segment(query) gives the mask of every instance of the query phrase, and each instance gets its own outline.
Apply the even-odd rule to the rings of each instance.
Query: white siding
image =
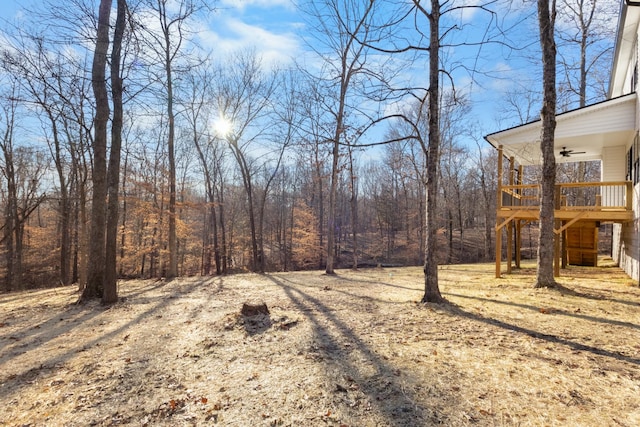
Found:
[[[602,156],[601,181],[606,182],[621,181],[625,181],[625,170],[626,146],[617,146],[615,147],[603,147]],[[612,187],[602,192],[602,206],[615,206],[617,207],[625,205],[624,198],[624,187]]]
[[[625,168],[626,154],[626,146],[617,146],[615,147],[603,147],[602,154],[602,172],[601,181],[624,181],[626,172]]]
[[[623,224],[614,224],[613,233],[612,257],[625,272],[634,280],[640,280],[640,238],[639,233],[640,229],[640,185],[634,185],[634,220]]]
[[[611,103],[594,106],[593,110],[587,108],[571,113],[558,116],[555,137],[559,139],[568,138],[598,134],[607,134],[620,131],[627,131],[634,128],[636,120],[635,100],[629,99],[618,102],[610,101]]]
[[[639,237],[640,213],[640,185],[634,185],[633,199],[634,221],[621,224],[614,224],[613,228],[612,257],[625,272],[634,280],[640,280],[640,241]],[[623,90],[627,93],[632,90],[632,81],[634,69],[638,60],[638,37],[637,16],[638,8],[632,7],[630,11],[634,14],[634,19],[629,20],[636,26],[633,41],[633,45],[630,51],[623,84]],[[614,158],[620,157],[621,153],[615,150],[611,152],[611,162],[605,166],[603,151],[602,180],[621,180],[626,178],[626,157],[627,147],[622,147],[624,157],[617,167]],[[640,115],[635,113],[635,129],[640,128]],[[640,111],[640,100],[637,101],[636,111]],[[640,90],[640,82],[636,82],[636,90]],[[612,77],[620,74],[613,70]],[[612,97],[622,94],[613,92]],[[611,87],[621,87],[615,85]]]

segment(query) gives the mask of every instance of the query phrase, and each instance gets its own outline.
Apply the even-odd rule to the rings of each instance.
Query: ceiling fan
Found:
[[[562,147],[562,150],[558,153],[563,157],[571,157],[572,154],[584,154],[587,152],[581,151],[576,151],[569,149],[568,151],[566,147]]]

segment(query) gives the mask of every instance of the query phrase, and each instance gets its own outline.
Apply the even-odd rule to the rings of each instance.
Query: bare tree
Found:
[[[554,149],[554,137],[556,122],[556,48],[554,36],[554,29],[556,13],[556,4],[555,0],[538,0],[538,12],[540,36],[540,42],[542,50],[543,78],[543,103],[541,111],[541,117],[542,125],[540,147],[542,154],[542,176],[540,214],[540,229],[538,250],[537,273],[535,287],[556,287],[553,264],[554,260],[555,194],[556,168]]]
[[[357,167],[354,154],[354,148],[350,145],[347,147],[348,173],[349,202],[351,214],[350,217],[351,219],[352,249],[353,256],[352,269],[357,269],[358,267],[358,226],[359,226],[358,219],[358,179],[356,167]]]
[[[113,107],[113,116],[111,122],[111,142],[107,177],[108,197],[106,227],[105,266],[105,280],[102,301],[106,304],[111,304],[116,302],[118,298],[117,291],[117,246],[119,211],[119,184],[123,120],[123,80],[121,74],[121,53],[126,23],[127,7],[126,0],[117,0],[117,15],[115,24],[110,62],[111,95]]]
[[[618,11],[617,2],[610,0],[562,0],[558,9],[558,25],[559,29],[556,33],[561,43],[558,48],[560,71],[564,77],[560,83],[558,93],[560,108],[569,109],[577,97],[579,108],[585,107],[589,101],[603,100],[607,96],[604,86],[599,83],[601,79],[599,75],[608,73],[613,49],[610,42],[614,37],[614,29],[610,24]],[[576,178],[573,182],[583,182],[587,180],[589,165],[585,162],[578,162]],[[572,167],[572,163],[563,163],[561,172]],[[579,189],[578,196],[582,200],[585,196],[583,189]]]
[[[558,29],[555,34],[560,42],[558,48],[559,63],[563,77],[560,83],[560,90],[559,97],[566,93],[564,104],[568,107],[577,100],[578,107],[585,107],[590,100],[603,100],[606,94],[598,83],[598,79],[590,79],[605,70],[606,74],[610,65],[610,58],[613,50],[610,42],[613,38],[615,29],[610,25],[618,11],[618,2],[609,0],[562,0],[558,6]]]
[[[498,109],[498,113],[497,121],[500,122],[505,117],[510,119],[514,118],[517,124],[525,124],[538,118],[539,108],[540,105],[539,92],[529,85],[516,83],[517,87],[506,92],[504,99]]]
[[[488,7],[492,2],[470,5],[459,5],[453,2],[441,2],[437,0],[424,1],[414,0],[409,4],[402,2],[395,3],[402,12],[385,24],[385,28],[396,28],[402,35],[390,34],[396,37],[386,43],[390,47],[378,46],[377,50],[388,53],[398,54],[406,52],[424,53],[428,52],[428,88],[421,91],[406,89],[418,99],[421,104],[419,111],[426,111],[428,126],[427,139],[423,141],[422,147],[426,155],[426,177],[425,260],[424,266],[425,280],[425,292],[421,302],[434,302],[439,303],[445,301],[440,292],[438,284],[437,253],[437,233],[438,223],[437,219],[438,181],[440,157],[441,129],[440,104],[441,82],[440,77],[442,72],[451,79],[451,75],[441,69],[441,50],[450,48],[464,46],[479,46],[487,42],[488,32],[484,34],[483,39],[476,42],[462,41],[463,42],[448,41],[459,27],[455,16],[462,11],[469,8],[486,12],[493,16],[493,12]],[[410,26],[416,34],[416,39],[407,38],[405,26]],[[452,20],[444,20],[443,16],[453,16]],[[429,27],[428,32],[423,29],[423,24]],[[403,120],[410,122],[409,118],[405,116]],[[422,120],[424,116],[416,117]]]
[[[401,142],[401,150],[409,165],[406,169],[411,172],[407,172],[414,184],[418,198],[417,208],[415,214],[418,218],[417,234],[419,245],[420,260],[424,264],[425,245],[426,241],[424,231],[426,220],[425,198],[426,190],[426,168],[428,124],[427,119],[428,115],[423,100],[413,100],[404,109],[399,117],[391,123],[386,136],[387,140]]]
[[[489,259],[489,254],[493,253],[492,242],[492,224],[495,223],[495,189],[489,187],[489,182],[493,182],[492,171],[497,170],[497,165],[493,158],[486,159],[484,152],[479,142],[477,142],[478,148],[478,155],[476,164],[477,178],[479,182],[482,195],[484,215],[484,224],[485,230],[484,249],[485,259]],[[476,139],[480,142],[480,137]]]
[[[281,262],[280,266],[286,271],[290,263],[291,241],[291,233],[287,233],[288,224],[293,225],[293,220],[289,214],[294,208],[294,178],[289,167],[285,163],[285,156],[290,153],[290,148],[303,137],[300,133],[305,116],[303,106],[307,95],[302,89],[305,85],[303,79],[297,69],[278,71],[276,77],[278,82],[276,95],[273,99],[271,119],[268,135],[274,144],[272,156],[278,159],[269,163],[267,168],[263,168],[263,197],[259,216],[262,223],[266,223],[271,218],[271,233],[262,231],[263,236],[276,235],[276,242],[271,242],[272,253],[279,249]],[[273,214],[267,215],[268,193],[272,193],[270,206]]]
[[[301,78],[300,97],[299,96],[301,120],[296,152],[298,158],[299,170],[309,170],[308,180],[301,182],[301,193],[304,197],[305,202],[313,211],[314,226],[315,232],[318,237],[318,243],[325,251],[315,251],[316,259],[316,265],[320,268],[326,268],[325,260],[327,252],[325,242],[326,229],[325,224],[326,211],[325,207],[326,193],[326,182],[330,173],[328,169],[332,153],[331,143],[326,136],[330,134],[333,126],[333,120],[327,116],[325,109],[325,97],[320,82],[312,78]],[[304,207],[300,206],[297,211],[303,211]],[[311,264],[310,260],[306,260],[305,265]]]
[[[439,289],[438,280],[437,255],[437,210],[438,176],[440,152],[440,112],[439,108],[440,90],[440,56],[441,40],[440,29],[441,7],[439,0],[431,0],[431,8],[429,12],[422,6],[418,0],[414,0],[417,10],[426,16],[429,22],[429,83],[428,106],[429,115],[428,120],[429,125],[428,136],[429,144],[426,169],[427,173],[426,180],[427,189],[426,196],[426,238],[424,271],[425,277],[425,293],[421,302],[432,302],[439,303],[444,301]]]
[[[444,93],[440,102],[441,116],[441,159],[440,176],[442,180],[441,185],[444,201],[443,206],[446,212],[449,246],[447,263],[453,262],[454,248],[454,228],[456,227],[460,229],[459,252],[462,253],[464,241],[463,206],[462,194],[465,177],[468,173],[465,163],[468,158],[468,153],[464,146],[459,144],[458,140],[465,131],[464,118],[469,112],[469,106],[465,100],[461,98],[456,99],[452,93]]]
[[[252,260],[251,267],[254,271],[263,272],[265,265],[262,228],[265,201],[269,188],[281,164],[286,144],[268,144],[273,141],[268,131],[270,126],[269,119],[273,112],[274,97],[279,84],[276,72],[267,73],[263,71],[259,58],[252,52],[245,52],[238,55],[229,62],[218,77],[216,95],[219,119],[216,125],[219,138],[226,141],[238,167],[247,199],[247,211],[250,229]],[[259,141],[266,145],[273,145],[258,159],[252,153]],[[261,188],[257,185],[256,174],[268,170],[266,178]]]
[[[8,291],[22,289],[23,267],[24,228],[28,218],[44,199],[44,195],[39,193],[39,183],[44,171],[43,165],[34,151],[26,147],[16,147],[14,139],[17,122],[16,115],[18,106],[17,95],[17,84],[15,80],[9,83],[12,92],[3,97],[2,115],[0,121],[3,126],[0,142],[0,175],[4,180],[4,184],[0,191],[4,204],[4,222],[0,228],[3,232],[0,242],[5,245],[6,273],[4,290]]]
[[[154,16],[147,16],[140,14],[142,19],[156,20],[159,31],[154,31],[155,25],[148,27],[143,23],[139,26],[148,30],[147,48],[156,56],[148,60],[152,63],[158,62],[162,67],[162,75],[158,75],[156,79],[161,82],[163,89],[163,97],[166,101],[167,124],[168,128],[167,139],[167,152],[169,169],[168,236],[169,261],[166,273],[167,278],[172,278],[178,276],[178,250],[176,228],[176,175],[175,142],[176,116],[174,94],[175,90],[176,70],[186,41],[187,21],[202,9],[203,3],[198,0],[180,0],[175,3],[169,0],[145,0],[144,4]]]
[[[106,81],[106,69],[109,44],[109,29],[112,0],[101,0],[99,7],[97,35],[92,66],[92,75],[91,79],[96,105],[94,120],[93,163],[92,181],[93,187],[89,257],[90,261],[88,265],[87,284],[81,296],[82,301],[102,297],[105,284],[105,246],[107,183],[107,131],[110,112],[109,99]]]
[[[224,157],[223,147],[212,134],[211,127],[215,118],[213,109],[209,101],[214,98],[215,94],[212,83],[216,77],[208,68],[209,64],[207,66],[192,70],[186,77],[186,92],[183,106],[191,141],[196,149],[204,177],[206,201],[205,225],[203,239],[203,251],[202,274],[210,274],[213,260],[216,274],[226,273],[226,263],[223,264],[223,255],[220,244],[219,221],[218,211],[223,209],[218,204],[218,195],[221,191],[220,172]]]
[[[73,196],[70,192],[75,163],[67,161],[67,152],[75,159],[77,153],[71,140],[78,136],[72,129],[81,132],[84,123],[74,123],[77,104],[81,104],[85,93],[78,93],[78,82],[84,80],[84,71],[74,59],[68,57],[59,51],[53,52],[45,46],[45,38],[35,35],[19,34],[15,39],[15,45],[7,47],[4,52],[2,64],[4,69],[16,76],[24,94],[21,98],[21,102],[30,105],[37,113],[54,161],[58,182],[60,232],[59,236],[60,248],[59,279],[62,284],[69,284],[71,279],[71,223],[72,205],[71,200]]]
[[[349,99],[354,91],[353,85],[358,77],[366,75],[370,78],[377,74],[367,68],[367,44],[370,40],[375,5],[373,1],[364,2],[356,0],[343,1],[335,0],[324,0],[320,2],[304,2],[304,9],[314,21],[315,36],[322,47],[316,51],[322,59],[327,70],[318,77],[324,84],[329,95],[325,100],[325,107],[333,120],[331,134],[326,136],[331,143],[332,162],[331,167],[327,220],[326,274],[334,274],[335,262],[336,212],[337,193],[341,152],[340,146],[348,143],[345,139],[350,111]]]

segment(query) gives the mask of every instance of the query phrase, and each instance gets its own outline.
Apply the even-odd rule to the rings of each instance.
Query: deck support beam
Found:
[[[555,233],[554,238],[554,277],[559,277],[560,275],[561,256],[560,233]],[[555,220],[556,228],[561,225],[561,221]]]
[[[515,241],[516,239],[515,248],[515,264],[516,268],[521,269],[521,240],[522,222],[519,218],[515,223],[515,234],[516,232]],[[518,185],[522,185],[524,180],[523,177],[524,169],[523,165],[519,165],[518,170],[517,180],[516,181]],[[521,197],[523,193],[522,188],[517,191],[518,196]]]
[[[514,241],[514,224],[510,223],[507,227],[507,274],[511,274],[512,272],[513,251]],[[509,185],[512,186],[514,185],[515,164],[515,157],[511,156],[509,159]],[[515,203],[512,199],[511,204]]]
[[[502,227],[500,224],[500,219],[497,215],[496,220],[496,231],[495,235],[496,253],[496,266],[495,277],[500,279],[501,275],[502,240]],[[497,210],[500,210],[502,206],[502,192],[503,170],[503,148],[501,144],[498,148],[498,162],[497,185],[497,189],[496,200]]]

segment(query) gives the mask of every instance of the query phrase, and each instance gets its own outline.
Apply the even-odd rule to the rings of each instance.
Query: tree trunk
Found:
[[[60,270],[59,281],[64,285],[69,284],[71,279],[69,270],[70,266],[71,244],[71,207],[69,199],[69,189],[64,170],[60,143],[56,121],[50,109],[45,108],[47,114],[50,120],[52,128],[51,131],[54,144],[54,149],[55,165],[59,180],[60,194],[59,210],[60,220],[60,243],[59,266]]]
[[[24,239],[24,229],[26,220],[26,216],[21,218],[17,217],[14,226],[15,235],[14,242],[15,245],[13,273],[15,276],[16,283],[18,289],[24,289],[24,286],[22,282],[23,277]]]
[[[259,201],[257,224],[258,247],[259,261],[259,273],[265,273],[266,263],[264,247],[264,228],[265,212],[268,194],[272,184],[278,173],[285,152],[286,144],[281,149],[280,154],[271,174],[264,185],[262,196]],[[283,199],[282,207],[285,204]]]
[[[336,125],[336,132],[334,136],[332,155],[332,163],[328,210],[327,223],[327,237],[326,260],[326,264],[325,273],[331,275],[335,274],[334,268],[335,258],[334,245],[335,247],[336,209],[336,205],[338,173],[339,153],[339,141],[342,123],[340,119]]]
[[[580,71],[579,94],[579,107],[582,108],[586,106],[587,72],[587,53],[590,25],[596,8],[596,4],[594,0],[588,21],[589,24],[586,23],[584,16],[581,16],[581,20],[580,57]],[[586,182],[586,162],[582,161],[578,163],[578,182]],[[582,206],[586,205],[586,198],[584,188],[577,188],[577,203]]]
[[[79,279],[79,270],[78,268],[80,260],[80,247],[79,224],[80,219],[79,212],[79,203],[75,203],[73,206],[73,213],[72,220],[73,218],[72,231],[72,252],[71,259],[72,263],[71,276],[72,283],[78,283]],[[72,174],[74,183],[73,186],[77,185],[75,182],[77,178],[77,172],[74,165],[74,170]],[[72,194],[77,194],[77,188],[72,188]],[[82,291],[81,287],[78,291]]]
[[[220,274],[227,274],[228,268],[232,265],[229,261],[229,251],[227,243],[227,234],[225,218],[224,205],[224,196],[222,184],[222,176],[220,176],[220,187],[217,192],[217,200],[219,207],[218,211],[219,217],[220,243],[220,249],[221,265]]]
[[[122,205],[121,226],[120,237],[120,262],[118,272],[121,277],[124,273],[124,264],[127,228],[127,188],[128,166],[128,151],[125,151],[124,164],[122,174],[122,196],[123,200]]]
[[[493,228],[491,224],[496,221],[491,212],[495,212],[495,207],[492,207],[490,193],[486,180],[484,161],[482,155],[482,151],[479,146],[479,168],[481,188],[483,197],[485,216],[484,220],[485,232],[484,248],[485,250],[483,260],[488,260],[489,256],[492,252],[492,232]]]
[[[453,214],[451,209],[447,209],[447,218],[448,234],[447,239],[448,237],[448,257],[447,264],[452,264],[453,262],[454,244],[453,246],[454,238],[454,226],[453,228],[454,223]]]
[[[117,291],[117,246],[119,203],[119,183],[123,117],[122,97],[123,93],[123,83],[120,74],[121,49],[126,21],[126,0],[117,0],[117,15],[114,33],[111,60],[111,88],[113,107],[113,115],[111,133],[111,143],[108,174],[108,194],[107,221],[105,255],[105,280],[102,301],[105,305],[117,302],[118,298]]]
[[[84,289],[88,280],[88,275],[89,265],[88,267],[89,253],[90,217],[90,213],[87,208],[87,199],[88,199],[86,182],[84,182],[81,187],[79,200],[80,206],[80,221],[79,240],[80,244],[79,257],[79,271],[80,269],[78,280]],[[88,173],[88,167],[86,172]]]
[[[216,174],[210,174],[210,170],[203,152],[198,142],[196,140],[195,144],[200,156],[206,181],[206,188],[207,200],[209,204],[209,209],[208,222],[211,227],[211,241],[207,236],[206,240],[207,252],[206,270],[205,274],[211,274],[211,260],[212,254],[215,265],[216,274],[221,275],[221,262],[218,231],[217,214],[215,206],[216,202],[215,195],[215,184],[213,180]]]
[[[538,10],[543,68],[543,87],[544,91],[543,104],[541,111],[542,131],[540,146],[543,160],[542,169],[542,182],[540,212],[540,228],[538,254],[537,276],[535,287],[554,287],[556,283],[554,277],[554,243],[555,235],[554,230],[555,190],[556,168],[554,152],[554,135],[556,124],[555,112],[556,108],[556,47],[554,37],[555,7],[555,0],[552,0],[550,12],[549,0],[538,0]]]
[[[445,301],[439,290],[438,277],[437,254],[438,250],[437,239],[436,204],[437,200],[440,134],[439,111],[439,60],[440,38],[439,32],[440,16],[440,7],[439,0],[431,0],[431,12],[428,16],[430,27],[429,82],[429,114],[428,127],[429,143],[427,159],[426,226],[425,262],[424,266],[425,282],[425,292],[421,302],[428,302],[441,303]]]
[[[256,217],[254,199],[253,186],[250,167],[243,153],[238,145],[238,140],[236,136],[231,136],[228,141],[231,147],[234,156],[239,166],[248,203],[248,211],[250,230],[252,258],[251,267],[252,271],[257,272],[263,272],[262,256],[258,239],[258,231],[256,223]]]
[[[319,237],[319,244],[322,249],[324,246],[324,191],[323,183],[321,162],[319,154],[319,148],[316,144],[314,155],[315,153],[315,168],[316,178],[314,182],[317,193],[318,200],[317,204],[318,208],[317,223],[317,229]],[[318,251],[318,264],[319,268],[327,267],[326,265],[322,251]]]
[[[456,185],[455,189],[456,193],[457,204],[458,224],[460,231],[459,247],[459,251],[458,262],[470,262],[470,259],[466,260],[463,259],[464,251],[464,227],[465,225],[463,217],[462,202],[460,189],[460,185]]]
[[[60,255],[59,259],[60,271],[59,279],[61,284],[66,285],[70,284],[72,280],[70,268],[71,266],[71,245],[72,241],[71,224],[71,205],[69,199],[68,190],[61,180],[60,191],[60,220],[61,224],[60,231]]]
[[[14,229],[16,226],[14,211],[15,213],[15,185],[12,185],[12,164],[7,156],[7,151],[5,150],[5,155],[7,186],[7,205],[5,209],[5,215],[4,234],[6,266],[5,291],[9,292],[17,289],[16,288],[15,255]]]
[[[94,158],[92,175],[93,189],[91,221],[91,237],[90,241],[87,283],[81,296],[81,301],[101,297],[104,289],[105,255],[105,227],[106,223],[107,169],[106,163],[107,129],[110,112],[106,81],[106,67],[109,44],[109,24],[112,0],[100,0],[97,36],[92,68],[92,84],[96,105],[94,123],[93,158]]]
[[[89,230],[88,224],[89,222],[87,208],[87,199],[86,174],[78,185],[78,213],[79,219],[77,235],[78,235],[78,291],[83,292],[88,280],[88,262],[89,244],[88,240]]]
[[[348,152],[349,156],[349,168],[350,190],[351,227],[352,235],[353,264],[352,269],[358,269],[358,242],[357,238],[358,218],[357,178],[355,174],[353,155],[353,149],[350,147]]]
[[[176,219],[176,175],[175,152],[175,115],[173,109],[173,92],[172,69],[170,50],[170,35],[167,29],[165,32],[166,54],[165,62],[167,82],[167,103],[168,125],[168,151],[169,173],[169,201],[168,238],[169,260],[168,269],[166,275],[167,279],[172,279],[178,275],[178,266]]]

